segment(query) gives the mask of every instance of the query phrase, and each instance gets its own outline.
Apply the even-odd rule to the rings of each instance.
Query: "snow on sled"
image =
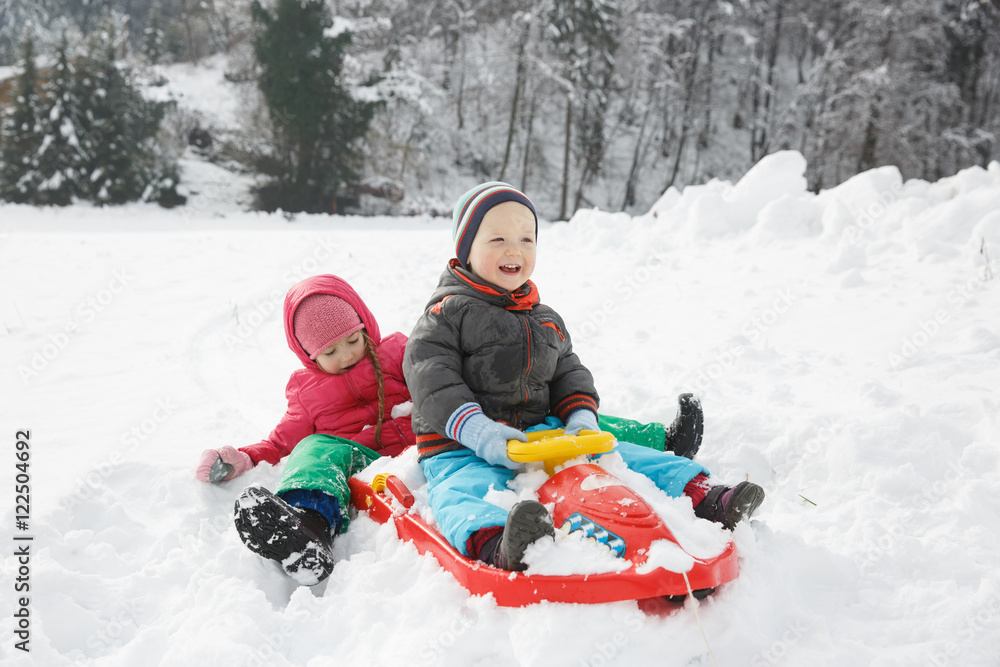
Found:
[[[586,431],[577,436],[564,436],[561,430],[531,432],[527,443],[510,440],[508,450],[512,459],[519,462],[543,462],[550,477],[537,489],[538,500],[550,508],[558,535],[580,535],[603,544],[619,561],[616,571],[579,574],[552,574],[503,571],[461,555],[415,508],[415,495],[397,475],[381,473],[368,484],[356,477],[349,479],[353,506],[381,524],[392,521],[401,540],[412,541],[421,554],[430,554],[473,595],[492,594],[499,606],[518,607],[538,602],[599,603],[626,600],[678,598],[692,593],[699,598],[737,577],[739,571],[736,547],[729,536],[708,556],[700,549],[697,556],[684,549],[658,513],[619,476],[594,463],[575,463],[554,472],[557,467],[580,456],[609,452],[615,443],[611,433]]]

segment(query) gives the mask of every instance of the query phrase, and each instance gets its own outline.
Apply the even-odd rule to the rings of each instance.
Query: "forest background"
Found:
[[[819,191],[879,165],[897,165],[904,178],[934,180],[1000,157],[1000,0],[743,0],[706,2],[689,0],[513,0],[0,0],[0,102],[5,116],[2,169],[23,160],[6,184],[55,186],[108,174],[89,154],[90,167],[67,166],[68,158],[24,158],[69,132],[93,139],[94,127],[43,126],[54,116],[52,86],[61,53],[72,70],[84,71],[86,62],[111,64],[148,101],[114,146],[146,147],[134,197],[176,205],[176,159],[194,148],[199,157],[256,179],[254,207],[269,209],[397,214],[446,212],[457,194],[479,180],[501,179],[529,191],[549,219],[566,219],[582,207],[644,212],[667,190],[719,179],[735,181],[767,154],[791,148],[807,157],[809,188]],[[171,64],[215,62],[223,58],[226,78],[246,99],[237,123],[221,127],[160,93]],[[16,122],[30,42],[34,51],[39,107],[31,124]],[[35,148],[12,150],[14,133],[31,125]],[[24,198],[26,203],[60,203],[82,197],[109,204],[80,187],[63,202]],[[280,21],[289,22],[282,37],[268,41],[263,36]],[[113,114],[136,102],[127,95]]]

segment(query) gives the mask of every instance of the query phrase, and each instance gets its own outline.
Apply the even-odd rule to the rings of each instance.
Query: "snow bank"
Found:
[[[267,434],[284,410],[283,385],[297,361],[286,349],[278,312],[285,289],[303,275],[329,271],[346,277],[370,304],[384,331],[409,331],[449,257],[449,220],[260,215],[230,211],[206,189],[211,206],[166,211],[144,206],[47,210],[0,205],[0,381],[8,453],[0,614],[9,620],[0,647],[4,665],[370,665],[712,665],[695,611],[628,603],[498,608],[490,597],[472,598],[432,560],[362,515],[335,544],[338,565],[326,584],[304,590],[243,547],[230,521],[233,501],[246,483],[275,484],[282,467],[264,465],[220,487],[197,483],[191,471],[203,447],[250,444]],[[970,169],[937,183],[903,182],[894,168],[875,169],[816,196],[804,190],[801,157],[774,155],[735,185],[719,182],[669,193],[644,217],[580,211],[570,224],[542,224],[535,278],[544,299],[564,315],[582,359],[593,369],[606,413],[669,422],[681,391],[697,391],[707,414],[700,459],[720,482],[757,481],[769,494],[756,519],[733,532],[741,555],[741,577],[701,603],[697,614],[719,665],[995,665],[1000,651],[1000,395],[999,282],[987,258],[1000,255],[1000,165]],[[30,537],[30,655],[16,649],[14,533]],[[15,530],[15,431],[30,430],[31,503],[28,531]],[[393,462],[408,484],[420,486],[419,467],[405,457]],[[656,498],[660,511],[685,516],[684,500]],[[516,499],[536,482],[528,479],[500,496]],[[679,566],[674,552],[657,557]]]
[[[790,235],[811,234],[817,231],[819,209],[812,202],[813,197],[807,192],[806,163],[801,154],[793,151],[783,151],[765,157],[746,174],[735,186],[721,181],[713,181],[705,185],[687,187],[682,194],[672,187],[655,203],[647,215],[677,227],[685,234],[696,239],[708,238],[746,231],[757,227],[763,236],[782,237]]]

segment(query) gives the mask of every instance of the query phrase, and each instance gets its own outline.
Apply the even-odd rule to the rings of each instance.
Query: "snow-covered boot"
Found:
[[[692,460],[700,447],[703,431],[703,413],[699,399],[690,393],[684,393],[678,396],[679,407],[677,415],[673,423],[666,428],[665,443],[665,450]]]
[[[731,488],[726,486],[713,486],[695,509],[696,516],[721,524],[726,528],[732,530],[738,522],[751,516],[764,499],[765,494],[761,487],[751,482],[744,481]]]
[[[524,554],[529,545],[544,537],[554,537],[554,527],[547,509],[539,502],[532,500],[525,500],[516,504],[509,513],[504,530],[486,541],[479,553],[479,559],[500,569],[514,571],[523,571],[528,567],[523,561]]]
[[[300,584],[312,586],[319,583],[328,577],[334,566],[332,551],[333,537],[329,523],[323,515],[313,510],[294,507],[261,486],[253,485],[244,489],[234,506],[234,520],[239,536],[249,549],[262,557],[277,561],[286,573]]]

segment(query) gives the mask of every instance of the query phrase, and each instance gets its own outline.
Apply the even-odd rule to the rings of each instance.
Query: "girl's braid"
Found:
[[[378,396],[378,414],[375,429],[375,440],[379,447],[382,447],[381,439],[382,425],[385,406],[385,391],[383,375],[380,363],[372,340],[369,336],[367,332],[363,332],[366,348],[366,352],[369,359],[370,359],[376,375]]]

